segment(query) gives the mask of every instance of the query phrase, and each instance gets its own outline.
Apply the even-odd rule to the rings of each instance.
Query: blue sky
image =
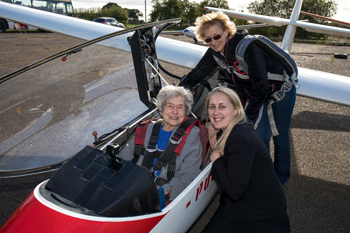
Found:
[[[146,4],[146,10],[148,15],[152,9],[151,0],[117,0],[119,1],[113,0],[72,0],[74,8],[81,8],[102,7],[109,2],[114,2],[122,7],[132,9],[138,9],[144,13],[145,11],[145,2]],[[350,0],[335,0],[338,4],[338,12],[333,18],[341,21],[350,22]],[[239,1],[229,0],[230,8],[234,8],[235,10],[239,10],[243,9],[245,12],[249,12],[245,9],[250,1]],[[199,2],[201,0],[195,0]]]

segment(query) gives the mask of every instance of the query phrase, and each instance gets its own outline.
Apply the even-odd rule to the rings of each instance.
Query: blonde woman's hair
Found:
[[[213,25],[217,25],[224,30],[228,29],[228,36],[229,38],[233,36],[235,34],[237,30],[235,24],[231,21],[230,20],[228,16],[221,11],[217,11],[219,12],[213,12],[209,13],[197,18],[195,24],[196,25],[195,32],[197,39],[203,41],[205,32]]]
[[[181,86],[177,86],[170,85],[162,87],[157,96],[157,107],[159,111],[159,112],[163,113],[163,109],[166,102],[170,99],[180,96],[183,98],[186,108],[186,115],[187,115],[191,112],[193,103],[193,97],[192,93],[188,90]]]
[[[247,121],[243,106],[237,94],[231,89],[223,86],[221,86],[214,88],[208,95],[206,101],[206,107],[207,113],[208,115],[209,103],[210,99],[212,95],[219,92],[225,94],[228,98],[231,104],[233,105],[234,109],[237,109],[237,113],[233,118],[233,119],[226,129],[224,129],[222,134],[212,149],[217,151],[219,152],[221,156],[223,156],[225,144],[226,144],[227,139],[235,125],[238,124],[246,123]],[[209,137],[211,136],[213,135],[209,135]]]

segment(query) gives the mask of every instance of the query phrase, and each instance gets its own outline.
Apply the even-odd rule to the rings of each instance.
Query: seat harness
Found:
[[[144,155],[144,157],[141,165],[146,168],[150,170],[153,176],[157,185],[161,186],[168,182],[173,178],[175,174],[176,162],[176,156],[179,156],[185,143],[187,137],[194,125],[200,128],[200,121],[194,118],[186,117],[184,120],[170,138],[167,146],[163,152],[157,150],[157,145],[158,137],[161,126],[163,122],[163,119],[150,119],[139,124],[137,128],[135,133],[134,148],[134,157],[131,162],[137,163],[140,155]],[[146,149],[144,143],[146,134],[147,126],[151,121],[155,121],[154,124],[149,142]],[[167,166],[167,179],[160,178],[157,174],[160,169]],[[157,160],[153,165],[154,158],[157,158]]]

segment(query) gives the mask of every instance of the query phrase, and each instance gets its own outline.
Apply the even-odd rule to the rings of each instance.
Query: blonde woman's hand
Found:
[[[210,158],[212,165],[215,161],[217,159],[221,157],[219,152],[215,150],[211,153]]]
[[[205,125],[208,131],[208,135],[209,139],[210,147],[213,148],[217,140],[216,134],[216,130],[213,126],[211,122],[206,122],[206,124]]]

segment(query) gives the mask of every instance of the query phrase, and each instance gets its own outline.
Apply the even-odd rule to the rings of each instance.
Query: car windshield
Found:
[[[57,163],[71,157],[87,145],[94,142],[93,131],[97,131],[99,136],[112,131],[128,122],[148,109],[139,99],[138,89],[135,78],[135,72],[129,44],[127,38],[133,34],[129,33],[107,39],[76,50],[70,54],[64,54],[49,62],[39,61],[44,64],[14,77],[0,84],[1,88],[0,95],[0,172],[31,169]]]
[[[108,19],[105,21],[112,22],[118,22],[114,19]]]

